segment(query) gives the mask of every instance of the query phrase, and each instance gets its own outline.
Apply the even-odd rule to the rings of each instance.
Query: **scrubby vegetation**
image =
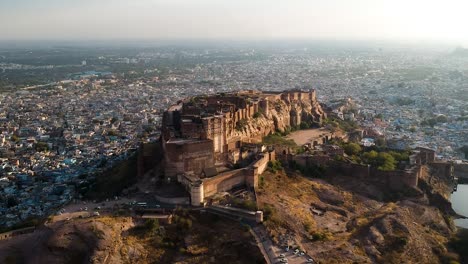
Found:
[[[267,171],[262,175],[264,182],[257,192],[258,205],[264,212],[264,224],[273,240],[283,246],[290,244],[303,248],[322,263],[459,263],[458,256],[446,248],[450,230],[443,216],[438,209],[424,203],[420,204],[414,201],[406,200],[407,196],[401,196],[391,200],[386,199],[386,186],[375,184],[364,179],[340,176],[329,176],[323,179],[307,178],[300,172],[291,168],[287,168],[276,172]],[[378,151],[374,149],[360,152],[360,156],[366,153],[367,158],[378,160],[380,156],[391,156],[395,160],[403,160],[407,158],[407,152]],[[452,247],[468,253],[462,241],[454,241]]]
[[[248,124],[248,120],[246,119],[243,119],[239,120],[236,124],[235,129],[238,131],[244,131]]]
[[[266,137],[263,138],[263,142],[262,143],[266,145],[272,145],[283,146],[293,148],[298,148],[297,144],[292,139],[288,139],[284,138],[284,136],[277,133],[266,136]]]
[[[255,201],[251,200],[247,200],[243,199],[234,198],[232,201],[233,206],[236,207],[251,211],[255,211],[257,210],[257,206]]]
[[[337,118],[329,117],[331,118],[324,119],[322,123],[325,126],[331,126],[329,127],[333,130],[340,129],[344,131],[349,132],[354,130],[358,128],[359,126],[355,121],[347,120],[342,120],[338,118]]]
[[[268,165],[268,170],[274,173],[278,171],[283,169],[282,165],[280,161],[275,160],[273,161],[269,161],[267,165]]]
[[[345,152],[349,157],[352,162],[363,164],[368,164],[380,170],[385,171],[391,171],[397,169],[400,162],[408,162],[409,160],[410,151],[404,151],[388,150],[383,148],[375,147],[364,149],[356,143],[352,143],[334,142],[342,146]],[[337,160],[345,160],[342,158],[338,157]]]

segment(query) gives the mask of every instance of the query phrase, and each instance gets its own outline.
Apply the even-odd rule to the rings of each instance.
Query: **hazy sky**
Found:
[[[336,39],[423,40],[433,40],[468,45],[468,0],[295,0],[64,0],[0,0],[0,39],[57,39],[61,40],[74,39],[165,39],[190,38],[255,39],[288,38]]]

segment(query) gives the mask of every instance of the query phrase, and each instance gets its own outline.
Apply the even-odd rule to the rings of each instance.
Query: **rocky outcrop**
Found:
[[[315,97],[315,91],[311,91],[306,93],[302,92],[286,92],[278,95],[274,94],[264,93],[264,107],[256,114],[243,120],[244,124],[233,132],[233,137],[239,137],[244,141],[259,140],[264,136],[277,131],[283,132],[289,129],[299,127],[303,124],[309,127],[313,125],[320,125],[326,115],[320,104]]]

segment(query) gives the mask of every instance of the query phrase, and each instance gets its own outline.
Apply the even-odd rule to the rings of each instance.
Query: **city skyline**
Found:
[[[468,7],[468,3],[459,0],[433,1],[374,1],[364,0],[352,1],[334,0],[325,2],[300,0],[287,2],[258,0],[254,1],[222,1],[204,0],[198,1],[168,0],[111,1],[107,0],[93,1],[86,0],[81,2],[48,0],[39,2],[27,0],[18,1],[0,1],[0,32],[3,40],[93,40],[124,39],[233,39],[253,40],[276,39],[315,39],[338,40],[383,40],[413,42],[429,41],[467,46],[468,38],[462,34],[464,25],[468,24],[468,19],[463,13]]]

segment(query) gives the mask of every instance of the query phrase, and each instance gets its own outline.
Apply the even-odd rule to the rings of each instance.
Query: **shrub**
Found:
[[[144,226],[146,230],[153,233],[157,231],[159,228],[159,223],[157,219],[147,219]]]
[[[246,119],[242,119],[240,120],[236,123],[236,127],[234,128],[238,131],[242,131],[245,130],[246,126],[248,125],[248,121]]]
[[[344,146],[344,150],[347,155],[359,155],[362,150],[361,146],[355,143],[349,143]]]
[[[283,169],[282,165],[280,161],[269,161],[268,164],[268,169],[272,172],[274,173],[278,171]]]
[[[265,178],[262,176],[260,176],[259,185],[260,188],[263,188],[265,184]]]
[[[312,235],[312,240],[314,241],[318,241],[327,240],[328,238],[326,234],[317,232],[314,232]]]

